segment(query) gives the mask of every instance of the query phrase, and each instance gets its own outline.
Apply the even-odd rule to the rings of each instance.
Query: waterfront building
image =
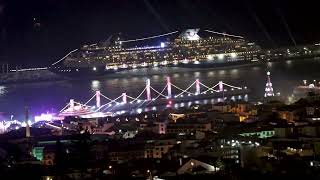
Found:
[[[211,123],[209,122],[179,122],[177,123],[169,123],[167,126],[167,133],[170,134],[175,134],[184,133],[189,134],[198,131],[210,131],[212,130]]]
[[[265,127],[267,128],[262,128],[256,129],[258,128],[252,128],[250,132],[249,128],[248,130],[245,130],[245,132],[242,132],[238,135],[242,136],[247,137],[255,137],[263,139],[273,137],[275,135],[275,131],[274,131],[273,127],[267,127],[269,128]]]

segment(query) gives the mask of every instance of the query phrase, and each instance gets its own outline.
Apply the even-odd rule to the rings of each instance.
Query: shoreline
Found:
[[[54,82],[74,80],[95,80],[107,78],[118,78],[126,76],[132,76],[137,77],[155,75],[166,74],[170,75],[175,73],[186,72],[193,72],[201,70],[227,70],[237,68],[241,68],[263,66],[270,62],[280,62],[278,63],[284,62],[288,60],[296,61],[311,60],[318,60],[315,56],[314,58],[298,59],[299,58],[287,59],[283,59],[281,60],[277,59],[264,62],[255,62],[251,63],[217,67],[178,67],[180,66],[172,67],[145,68],[140,69],[128,70],[105,75],[97,76],[92,76],[75,78],[62,76],[58,74],[52,72],[48,70],[34,71],[4,74],[0,75],[0,84],[3,85],[26,84],[38,83],[43,82]],[[6,75],[8,78],[12,78],[12,80],[4,79]]]
[[[255,63],[236,65],[221,67],[201,67],[197,68],[183,67],[172,67],[149,68],[145,68],[118,72],[111,74],[98,76],[94,77],[94,76],[74,78],[61,76],[61,75],[53,73],[48,70],[41,70],[41,72],[32,72],[34,71],[20,73],[23,75],[21,75],[18,73],[14,73],[4,74],[7,76],[12,76],[9,78],[13,78],[13,80],[2,79],[0,74],[0,79],[1,85],[27,84],[37,83],[44,82],[55,82],[73,80],[90,80],[108,78],[117,78],[127,76],[134,76],[136,77],[152,75],[167,74],[173,74],[179,72],[192,72],[200,70],[223,70],[237,68],[241,68],[246,67],[263,65],[263,62],[253,62]],[[22,74],[32,75],[34,73],[49,73],[51,77],[45,78],[42,76],[37,76],[38,78],[32,77],[28,79],[22,79],[27,77]],[[22,76],[20,77],[15,77],[13,76]],[[165,68],[165,72],[164,69]]]

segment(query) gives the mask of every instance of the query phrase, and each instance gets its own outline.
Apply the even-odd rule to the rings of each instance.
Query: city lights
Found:
[[[219,54],[218,57],[219,60],[225,59],[224,58],[225,55],[223,54]]]
[[[316,27],[318,7],[312,3],[282,3],[274,12],[274,3],[245,2],[203,1],[178,2],[146,1],[139,3],[128,1],[124,4],[117,1],[52,1],[48,4],[30,1],[23,4],[0,1],[0,41],[4,39],[0,55],[0,179],[154,179],[247,179],[251,177],[292,179],[300,177],[315,179],[320,173],[320,30]],[[245,21],[248,16],[254,21]],[[197,25],[188,29],[180,28]],[[214,16],[217,8],[219,16]]]
[[[46,114],[42,113],[41,115],[37,116],[34,117],[35,122],[44,121],[52,121],[53,119],[53,114]]]
[[[213,60],[214,59],[213,55],[207,55],[207,60]]]

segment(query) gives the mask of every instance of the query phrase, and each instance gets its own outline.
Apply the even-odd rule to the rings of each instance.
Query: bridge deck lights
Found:
[[[120,96],[112,100],[112,99],[105,96],[98,91],[96,93],[88,102],[83,105],[79,103],[76,103],[81,105],[84,109],[89,109],[93,110],[97,107],[98,109],[94,111],[96,112],[102,109],[100,108],[99,107],[99,103],[98,105],[94,107],[95,106],[87,106],[87,103],[88,103],[96,96],[100,97],[100,95],[105,98],[110,102],[102,106],[104,107],[106,106],[109,108],[114,105],[119,105],[127,103],[127,97],[134,99],[128,103],[132,104],[136,102],[139,104],[139,103],[144,102],[155,101],[161,94],[164,98],[162,99],[169,99],[168,104],[169,105],[170,105],[171,99],[171,86],[170,78],[167,78],[167,87],[164,88],[161,92],[161,93],[154,89],[150,86],[150,80],[148,79],[146,84],[147,88],[143,90],[139,96],[135,98],[133,97],[127,96],[126,93],[122,93],[122,96]],[[187,96],[196,96],[200,94],[207,94],[207,92],[212,92],[210,93],[219,92],[225,92],[229,90],[223,88],[224,84],[226,86],[224,87],[229,87],[231,92],[232,91],[237,89],[241,89],[243,88],[234,86],[224,83],[221,81],[217,84],[210,88],[205,85],[204,86],[208,89],[204,90],[206,91],[200,92],[200,87],[201,83],[200,82],[198,78],[196,81],[191,84],[188,88],[184,89],[178,87],[173,84],[171,84],[182,92],[177,95],[172,96],[176,98]],[[151,98],[151,91],[148,93],[150,93],[148,97],[151,99],[142,99],[144,100],[138,99],[148,88],[152,89],[160,95],[155,98]],[[77,107],[73,104],[76,102],[70,100],[70,103],[64,108],[60,111],[60,112]],[[192,93],[188,91],[195,83],[196,87],[196,92]],[[165,91],[165,88],[169,88],[168,92],[168,96],[163,95],[162,92]],[[122,97],[123,97],[122,101],[121,102],[117,102],[117,100]],[[218,90],[213,89],[216,87],[220,87],[219,88]],[[98,97],[98,101],[96,98],[97,103],[101,100]],[[218,98],[218,102],[220,102],[222,98]],[[243,89],[247,89],[246,85]],[[239,99],[242,96],[238,96]]]

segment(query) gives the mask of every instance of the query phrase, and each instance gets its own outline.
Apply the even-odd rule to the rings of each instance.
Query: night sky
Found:
[[[70,51],[84,44],[105,40],[110,35],[121,32],[128,37],[136,38],[159,34],[187,28],[197,28],[208,29],[240,35],[258,43],[263,47],[292,46],[296,44],[314,43],[320,41],[319,7],[311,1],[269,0],[235,0],[231,1],[225,0],[111,0],[0,0],[0,62],[7,62],[14,64],[41,66],[47,65],[60,58]]]

